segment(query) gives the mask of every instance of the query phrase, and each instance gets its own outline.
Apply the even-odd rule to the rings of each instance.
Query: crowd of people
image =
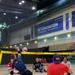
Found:
[[[39,60],[39,58],[36,58],[36,59],[32,66],[32,71],[28,70],[24,62],[22,61],[21,56],[21,52],[19,48],[16,48],[16,50],[18,51],[18,55],[17,58],[15,54],[12,54],[10,57],[10,62],[8,63],[8,67],[9,73],[10,75],[14,75],[15,73],[21,75],[33,75],[34,70],[36,72],[44,73],[42,72],[47,72],[47,75],[71,75],[73,73],[71,69],[71,63],[68,59],[67,57],[63,57],[63,58],[62,62],[61,59],[60,55],[56,54],[53,56],[53,62],[49,63],[47,66],[47,71],[44,67],[44,63],[43,65]]]

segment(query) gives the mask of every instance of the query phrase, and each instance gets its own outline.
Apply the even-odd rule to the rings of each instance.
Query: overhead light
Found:
[[[37,9],[33,6],[32,9],[33,10]]]
[[[67,36],[68,38],[71,37],[71,34],[68,34]]]
[[[44,39],[44,42],[48,41],[46,40],[48,39]]]
[[[22,5],[22,2],[19,2],[19,5]]]
[[[23,0],[20,2],[25,3],[25,1]]]
[[[26,44],[29,45],[29,43]]]
[[[17,47],[17,45],[13,45],[16,47]]]
[[[8,48],[7,46],[6,48]]]
[[[18,16],[15,16],[15,19],[18,19]]]
[[[3,15],[6,15],[6,13],[3,13]]]
[[[54,37],[54,40],[57,40],[57,37]]]
[[[38,41],[35,41],[35,45],[37,42]]]
[[[9,47],[12,48],[12,46]]]
[[[22,46],[22,44],[19,45]]]

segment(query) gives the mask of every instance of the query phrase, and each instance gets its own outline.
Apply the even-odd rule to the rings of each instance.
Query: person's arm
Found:
[[[73,72],[70,68],[68,72],[68,73],[73,74]]]
[[[64,65],[64,70],[68,73],[72,74],[73,72],[72,71],[68,66]]]
[[[21,53],[18,53],[17,59],[21,59]]]
[[[21,59],[22,61],[21,56],[21,51],[18,46],[16,50],[18,51],[18,54],[17,59]]]

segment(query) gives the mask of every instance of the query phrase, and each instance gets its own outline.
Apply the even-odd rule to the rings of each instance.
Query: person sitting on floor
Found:
[[[48,72],[44,69],[44,65],[39,61],[39,58],[36,58],[36,60],[33,64],[33,65],[32,69],[36,71],[37,72]]]

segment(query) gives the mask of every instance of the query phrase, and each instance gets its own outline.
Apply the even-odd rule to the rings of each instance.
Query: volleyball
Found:
[[[27,52],[28,50],[25,46],[24,48],[23,46],[22,51]]]

